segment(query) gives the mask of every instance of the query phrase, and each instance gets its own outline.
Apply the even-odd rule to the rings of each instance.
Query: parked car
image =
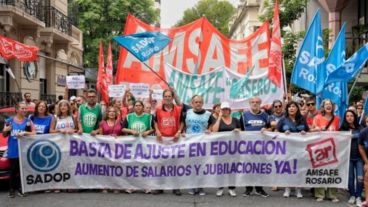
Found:
[[[8,137],[3,137],[2,132],[5,122],[6,119],[15,115],[16,113],[15,107],[8,107],[6,108],[1,108],[0,111],[0,131],[1,129],[0,138],[0,180],[4,180],[9,179],[10,165],[10,163],[7,157],[7,149],[8,151],[7,141]],[[34,109],[29,107],[28,112],[29,113],[33,113]]]

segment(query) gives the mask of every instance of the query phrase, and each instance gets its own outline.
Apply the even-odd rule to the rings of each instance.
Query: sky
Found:
[[[183,16],[184,11],[189,8],[193,7],[200,0],[161,0],[161,28],[169,28],[175,25]],[[227,0],[231,3],[236,7],[239,0]]]

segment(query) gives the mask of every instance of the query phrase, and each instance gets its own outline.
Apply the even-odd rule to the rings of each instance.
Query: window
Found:
[[[40,93],[41,97],[42,95],[46,95],[47,93],[47,80],[42,78],[40,80]]]

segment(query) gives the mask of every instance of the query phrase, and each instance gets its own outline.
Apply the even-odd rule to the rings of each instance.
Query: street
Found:
[[[244,188],[237,188],[238,197],[233,198],[226,194],[222,197],[216,197],[215,193],[215,189],[206,189],[207,195],[205,196],[194,196],[186,194],[186,193],[181,196],[175,196],[168,191],[161,195],[147,195],[143,193],[135,193],[130,195],[125,193],[116,194],[112,193],[107,194],[92,192],[66,193],[61,193],[57,194],[53,193],[33,193],[24,198],[18,197],[11,199],[7,197],[7,191],[3,190],[0,193],[1,207],[15,207],[19,206],[24,207],[41,207],[76,206],[80,207],[87,206],[89,207],[110,206],[145,207],[159,206],[162,207],[177,207],[181,206],[190,207],[197,207],[252,206],[265,206],[280,207],[289,206],[316,207],[330,207],[355,206],[347,204],[348,196],[344,190],[340,190],[338,194],[340,201],[339,203],[333,203],[330,201],[325,201],[318,203],[313,199],[311,197],[309,190],[304,190],[303,193],[305,197],[302,199],[297,199],[296,197],[282,198],[283,190],[272,192],[269,187],[265,189],[271,196],[267,198],[263,198],[253,195],[247,198],[242,196]]]

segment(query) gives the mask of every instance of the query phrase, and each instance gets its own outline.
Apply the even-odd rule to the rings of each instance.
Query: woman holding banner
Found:
[[[50,133],[50,128],[53,121],[54,123],[54,117],[48,113],[48,107],[46,102],[44,101],[39,101],[36,105],[34,114],[29,116],[29,119],[32,120],[33,124],[35,125],[36,133],[39,134],[46,134]]]
[[[54,121],[51,125],[50,133],[60,133],[64,134],[69,133],[67,134],[72,134],[75,132],[77,125],[76,126],[76,121],[73,116],[71,107],[68,101],[64,100],[61,100],[58,104],[58,109],[55,122]]]
[[[344,119],[340,129],[340,131],[352,131],[352,137],[350,154],[349,171],[349,175],[348,186],[350,197],[348,201],[349,204],[356,204],[356,206],[361,206],[362,204],[361,196],[363,188],[363,169],[364,163],[359,153],[358,142],[359,136],[361,131],[363,127],[359,125],[357,116],[355,112],[351,110],[347,110],[344,115]],[[355,183],[356,180],[356,185]]]
[[[127,115],[126,119],[123,122],[123,127],[122,131],[125,133],[135,136],[141,136],[145,137],[153,133],[154,132],[153,125],[153,119],[151,114],[145,113],[144,112],[144,105],[142,101],[138,100],[134,102],[134,112]]]
[[[13,117],[6,120],[3,130],[2,135],[5,137],[9,136],[8,139],[8,158],[10,162],[10,170],[9,187],[9,191],[8,198],[15,198],[15,190],[18,190],[18,195],[23,197],[24,195],[21,189],[21,182],[19,176],[20,172],[19,159],[18,139],[24,137],[24,136],[35,135],[36,131],[34,126],[31,120],[25,117],[27,110],[26,104],[22,103],[17,103],[15,109],[16,107],[16,115]]]
[[[228,102],[222,102],[220,106],[221,110],[216,121],[212,127],[212,131],[215,132],[233,131],[238,132],[241,130],[241,125],[238,119],[231,117],[231,110],[230,106]],[[230,186],[228,187],[228,191],[230,196],[234,197],[237,195],[234,186]],[[216,195],[217,196],[219,197],[223,195],[223,187],[217,190]]]
[[[299,133],[304,134],[309,131],[309,128],[307,123],[305,119],[301,114],[300,109],[297,103],[293,101],[290,101],[286,106],[285,116],[278,121],[277,125],[276,130],[280,132],[282,132],[286,134],[295,133]],[[290,193],[291,191],[290,187],[286,187],[283,196],[286,198],[290,197]],[[296,197],[299,198],[303,198],[303,196],[301,192],[301,188],[295,188],[296,192]]]
[[[316,115],[313,119],[313,122],[312,131],[337,131],[339,128],[340,119],[339,117],[334,115],[335,107],[331,100],[327,99],[326,99],[322,101],[320,114]],[[316,201],[319,202],[323,201],[326,198],[331,199],[332,202],[339,202],[338,198],[337,197],[337,189],[335,188],[317,188],[316,187],[315,192]]]
[[[122,126],[120,120],[118,119],[119,113],[116,107],[112,106],[108,106],[110,107],[107,107],[106,112],[100,124],[98,129],[91,132],[92,137],[93,136],[97,134],[106,135],[110,135],[116,137],[122,135]]]

